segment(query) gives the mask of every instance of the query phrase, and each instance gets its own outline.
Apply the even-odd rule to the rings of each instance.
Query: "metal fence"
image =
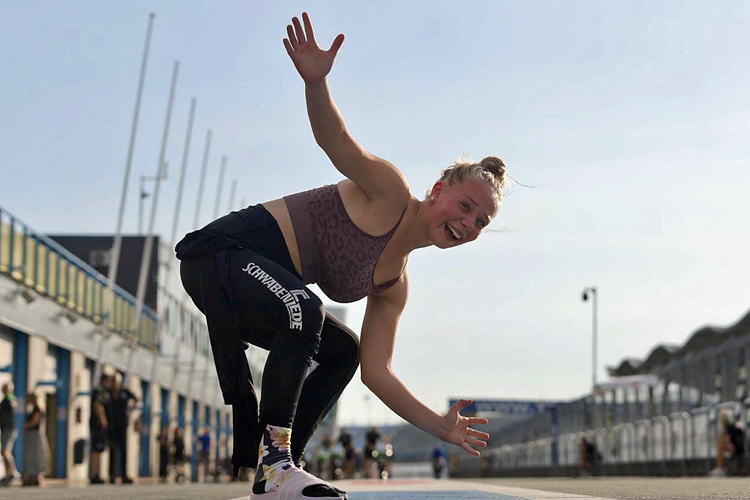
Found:
[[[581,443],[583,437],[595,445],[602,457],[602,464],[612,473],[678,474],[705,473],[715,459],[716,451],[715,444],[720,432],[719,413],[728,411],[747,428],[750,423],[750,407],[748,369],[750,358],[750,331],[724,337],[721,342],[671,361],[636,383],[629,383],[625,376],[619,385],[616,381],[588,396],[559,406],[552,410],[501,429],[493,435],[480,461],[457,455],[453,457],[453,472],[457,475],[539,475],[576,473],[581,463]],[[702,464],[696,471],[695,463]]]

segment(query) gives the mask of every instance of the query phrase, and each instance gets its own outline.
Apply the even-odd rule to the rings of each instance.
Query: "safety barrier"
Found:
[[[550,411],[504,427],[494,433],[480,461],[472,460],[459,454],[452,456],[452,473],[457,476],[568,475],[581,473],[583,437],[601,453],[601,472],[613,474],[679,475],[704,474],[715,465],[716,443],[720,432],[719,413],[728,411],[747,428],[750,423],[750,406],[748,368],[750,361],[750,331],[726,336],[720,343],[688,354],[659,368],[649,375],[617,379],[597,387],[595,394],[560,405]]]
[[[144,305],[139,328],[135,332],[135,320],[136,298],[115,284],[112,312],[108,314],[106,303],[108,280],[94,269],[50,238],[33,230],[8,211],[0,207],[0,273],[7,275],[28,289],[54,300],[71,312],[87,318],[97,324],[105,324],[112,331],[129,340],[135,340],[141,345],[150,349],[158,349],[158,321],[156,313]]]

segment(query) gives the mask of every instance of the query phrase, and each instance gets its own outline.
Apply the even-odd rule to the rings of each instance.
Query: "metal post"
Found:
[[[217,219],[219,215],[219,206],[223,185],[224,176],[226,167],[227,157],[226,155],[223,155],[220,169],[218,186],[217,191],[214,209],[213,220]]]
[[[234,179],[231,186],[228,206],[227,213],[231,212],[235,208],[234,205],[235,194],[236,194],[237,181],[238,180]]]
[[[200,212],[202,201],[202,197],[206,174],[207,169],[207,165],[211,142],[212,136],[212,130],[208,129],[205,142],[203,159],[202,164],[201,175],[198,187],[197,202],[193,225],[193,229],[199,229]]]
[[[582,297],[583,301],[587,301],[590,294],[591,295],[593,307],[592,312],[592,387],[595,388],[597,383],[597,318],[598,314],[597,291],[597,287],[588,287],[583,290]]]
[[[157,177],[153,195],[151,212],[149,226],[147,235],[143,250],[136,298],[135,321],[135,332],[138,336],[142,315],[143,304],[145,293],[147,276],[149,271],[151,259],[151,252],[153,245],[153,231],[157,208],[162,175],[165,163],[164,158],[167,144],[172,108],[177,80],[179,67],[179,62],[175,61],[173,68],[172,80],[168,102],[165,124],[163,132],[161,148],[157,168]],[[137,338],[131,342],[131,347],[128,360],[127,369],[128,373],[131,371],[134,354],[137,346]],[[158,357],[158,345],[155,353]]]
[[[171,235],[169,242],[169,246],[170,252],[173,247],[175,242],[180,211],[188,156],[191,138],[196,102],[196,97],[191,98],[191,104],[186,135],[185,148],[184,146],[177,199]],[[182,343],[182,336],[178,335],[175,349],[173,371],[170,388],[174,389],[176,379],[179,367],[179,361],[180,347]],[[169,285],[172,262],[168,262],[165,272],[165,290],[169,290]]]
[[[106,342],[110,335],[109,330],[110,314],[114,307],[114,289],[120,257],[122,238],[122,224],[127,195],[128,186],[136,135],[141,100],[147,65],[153,22],[155,17],[154,13],[150,13],[140,73],[129,145],[117,223],[114,241],[110,257],[108,279],[108,291],[103,304],[102,325],[102,334],[99,339],[95,363],[94,380],[98,381],[101,374],[101,364]]]

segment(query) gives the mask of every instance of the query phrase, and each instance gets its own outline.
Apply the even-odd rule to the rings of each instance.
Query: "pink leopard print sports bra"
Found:
[[[375,267],[384,248],[400,224],[406,208],[395,226],[386,234],[378,236],[368,234],[355,225],[348,215],[336,185],[328,185],[284,197],[296,235],[304,283],[316,283],[331,300],[344,303],[356,301],[376,291],[384,290],[397,282],[400,276],[380,286],[374,284]]]

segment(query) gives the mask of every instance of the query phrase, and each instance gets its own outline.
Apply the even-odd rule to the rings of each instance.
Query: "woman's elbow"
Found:
[[[364,385],[373,392],[377,394],[377,388],[386,378],[388,374],[388,368],[368,365],[367,363],[363,363],[360,370],[361,380]]]

